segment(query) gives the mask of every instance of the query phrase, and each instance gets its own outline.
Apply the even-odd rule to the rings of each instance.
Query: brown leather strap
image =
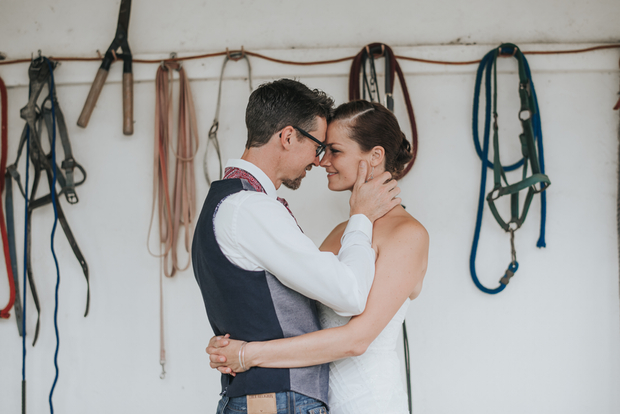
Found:
[[[387,45],[380,43],[373,43],[364,47],[354,58],[351,66],[349,80],[349,100],[354,100],[361,99],[360,86],[360,72],[364,61],[372,54],[373,58],[384,57],[389,60],[389,73],[386,73],[387,80],[386,85],[388,90],[385,91],[386,96],[391,98],[396,74],[398,75],[399,81],[404,97],[410,125],[412,138],[411,146],[412,160],[408,163],[403,172],[398,178],[399,179],[405,176],[409,172],[415,161],[417,153],[418,145],[417,127],[408,89],[404,75],[400,66],[391,48]]]

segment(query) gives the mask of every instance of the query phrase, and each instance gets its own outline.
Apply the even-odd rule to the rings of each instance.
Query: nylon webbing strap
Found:
[[[252,82],[252,72],[250,62],[242,47],[242,51],[228,52],[228,51],[223,63],[219,80],[218,89],[218,94],[216,106],[216,110],[213,122],[208,134],[207,144],[204,157],[203,166],[204,174],[208,185],[210,186],[212,182],[208,169],[208,157],[210,145],[216,152],[219,169],[219,174],[218,179],[222,179],[223,173],[223,169],[219,142],[217,134],[219,127],[219,117],[221,102],[222,85],[225,68],[229,60],[236,61],[243,59],[246,61],[248,70],[249,91],[251,94],[253,89]]]
[[[12,263],[10,254],[8,237],[2,205],[0,202],[0,230],[2,238],[5,261],[9,286],[9,300],[6,306],[0,310],[0,318],[7,319],[10,317],[10,311],[14,304],[16,299],[16,289]],[[1,148],[0,165],[0,171],[5,171],[6,167],[7,159],[8,131],[8,112],[7,107],[8,103],[7,94],[7,89],[1,77],[0,80],[0,104],[1,108],[0,141]],[[0,196],[2,195],[5,184],[4,180],[0,180]],[[19,309],[17,318],[22,318],[19,314]]]
[[[540,235],[537,246],[545,247],[546,196],[544,192],[550,184],[550,180],[545,174],[540,113],[530,69],[524,56],[516,45],[507,43],[491,51],[482,59],[477,73],[474,97],[473,124],[473,133],[475,148],[482,162],[482,170],[477,218],[470,259],[470,273],[475,285],[482,291],[489,294],[495,294],[502,291],[518,269],[514,240],[515,231],[522,226],[526,218],[534,195],[542,192],[541,201],[541,218]],[[497,103],[497,57],[514,57],[518,63],[520,109],[518,114],[522,127],[522,132],[519,136],[523,158],[511,166],[502,166],[500,158]],[[511,250],[511,261],[497,288],[489,289],[481,284],[476,273],[475,264],[485,198],[487,168],[493,169],[494,187],[486,197],[490,209],[499,226],[510,234]],[[483,145],[481,149],[478,131],[478,120],[479,98],[483,74],[485,75],[485,89],[486,113]],[[511,214],[509,221],[502,218],[495,204],[496,200],[505,195],[510,195]],[[522,167],[522,180],[510,185],[505,172],[515,170]],[[493,115],[493,162],[488,160],[491,121]],[[519,201],[519,192],[528,189],[522,208]],[[528,166],[531,173],[528,177]]]
[[[401,174],[397,179],[404,177],[411,169],[416,159],[418,147],[418,138],[416,122],[411,101],[404,74],[391,48],[385,44],[379,43],[373,43],[364,47],[354,58],[351,66],[349,78],[349,100],[367,99],[372,102],[382,102],[390,111],[394,111],[393,91],[396,74],[398,76],[405,102],[412,134],[411,140],[411,153],[413,157]],[[375,65],[375,59],[385,57],[385,91],[384,100],[381,101],[380,96]],[[360,84],[360,71],[362,74],[362,80]],[[367,74],[367,65],[370,73],[371,74]],[[362,89],[362,93],[360,93],[360,85]]]

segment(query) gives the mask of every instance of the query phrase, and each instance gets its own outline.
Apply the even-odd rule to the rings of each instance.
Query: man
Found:
[[[246,112],[248,138],[242,159],[228,161],[224,179],[212,184],[196,227],[192,250],[194,272],[202,293],[210,323],[216,335],[228,334],[246,341],[259,341],[300,335],[320,329],[315,302],[320,301],[345,317],[363,312],[373,279],[375,254],[372,248],[372,223],[400,202],[398,188],[388,172],[364,184],[367,167],[364,162],[350,200],[351,217],[342,239],[342,247],[338,256],[320,251],[300,230],[285,201],[277,197],[276,191],[282,184],[295,190],[312,166],[318,166],[323,151],[327,125],[333,106],[333,99],[294,80],[282,79],[259,87],[250,97]],[[305,406],[305,410],[325,411],[328,385],[328,365],[294,369],[271,369],[255,368],[235,376],[222,375],[222,396],[217,413],[224,413],[228,405],[249,413],[295,413],[295,407]]]

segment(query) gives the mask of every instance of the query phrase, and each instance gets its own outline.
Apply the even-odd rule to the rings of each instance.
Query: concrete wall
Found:
[[[419,127],[419,155],[414,169],[401,183],[404,204],[428,229],[431,239],[429,270],[422,295],[412,304],[407,318],[412,359],[412,384],[415,413],[617,413],[620,409],[620,331],[616,221],[618,113],[611,110],[618,92],[618,50],[609,50],[577,55],[529,56],[542,114],[547,170],[553,183],[548,192],[547,249],[536,249],[540,201],[535,201],[526,225],[517,233],[519,271],[504,293],[492,297],[477,291],[469,276],[468,265],[478,194],[480,166],[471,138],[472,102],[476,65],[449,67],[402,61]],[[191,270],[164,281],[167,363],[165,380],[159,379],[159,263],[146,249],[152,193],[153,114],[155,65],[135,65],[135,135],[122,136],[120,64],[114,65],[87,130],[74,126],[97,68],[97,63],[65,63],[56,70],[59,100],[68,122],[75,157],[88,170],[88,180],[78,189],[79,205],[62,205],[91,270],[91,314],[83,319],[86,285],[81,270],[61,232],[55,238],[62,276],[60,291],[60,377],[54,396],[55,411],[68,413],[141,412],[214,412],[219,390],[219,375],[210,369],[204,349],[212,333]],[[240,47],[289,60],[320,60],[353,55],[366,43],[380,40],[392,45],[398,54],[432,59],[477,60],[503,40],[517,43],[525,50],[568,49],[617,40],[618,2],[541,1],[497,2],[443,0],[432,2],[315,1],[211,2],[190,0],[180,3],[134,0],[129,38],[135,58],[164,58],[172,51],[182,54],[205,53]],[[6,0],[0,4],[0,50],[12,58],[23,58],[40,49],[45,55],[91,56],[107,47],[114,33],[119,2]],[[51,207],[36,212],[33,218],[33,266],[43,310],[39,343],[27,346],[28,412],[45,412],[54,375],[53,359],[55,344],[53,317],[55,275],[49,244],[53,216]],[[328,192],[324,172],[315,168],[297,193],[282,189],[303,229],[317,243],[348,214],[348,195]],[[229,63],[225,80],[219,133],[224,159],[240,156],[245,139],[244,110],[248,95],[244,63]],[[213,117],[222,58],[185,62],[195,98],[201,141],[196,170],[199,207],[208,189],[201,170],[206,138]],[[340,103],[346,101],[349,63],[305,67],[287,66],[252,58],[255,84],[282,77],[296,77],[308,85],[326,90]],[[19,412],[22,346],[13,318],[0,321],[0,413]],[[503,59],[499,64],[500,124],[503,160],[519,158],[515,62]],[[483,284],[495,286],[509,260],[509,239],[485,210],[477,267]],[[23,124],[18,111],[27,101],[27,64],[0,66],[0,74],[9,87],[9,163],[13,160]],[[16,197],[16,223],[20,276],[23,269],[23,201]],[[27,320],[28,344],[32,341],[36,317],[29,295]],[[396,95],[396,114],[409,137],[402,96]],[[0,268],[0,305],[9,299],[4,272]]]

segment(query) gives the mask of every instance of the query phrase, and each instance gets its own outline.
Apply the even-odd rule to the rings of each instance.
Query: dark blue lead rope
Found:
[[[483,293],[496,294],[504,290],[506,285],[501,283],[496,289],[489,289],[481,284],[476,274],[475,263],[481,228],[485,199],[487,168],[493,169],[493,164],[488,158],[491,121],[492,112],[491,107],[492,102],[491,85],[492,71],[496,50],[487,53],[481,61],[477,71],[474,96],[472,129],[475,148],[478,155],[482,162],[480,191],[474,237],[470,257],[470,272],[473,282]],[[536,112],[533,117],[533,126],[539,152],[539,162],[542,174],[544,174],[544,156],[540,112],[533,82],[531,78],[531,74],[527,60],[523,56],[527,76],[530,82],[531,91],[535,102]],[[486,68],[485,85],[485,127],[482,148],[480,142],[478,124],[480,93],[482,78]],[[537,248],[546,247],[545,238],[546,212],[546,192],[541,193],[541,218],[540,233]],[[503,167],[505,171],[512,171],[524,165],[524,158],[511,165]],[[518,261],[509,265],[508,270],[514,273],[518,270]]]
[[[60,274],[58,262],[54,247],[54,240],[58,219],[57,202],[55,189],[56,187],[56,155],[55,151],[56,143],[56,133],[55,100],[55,91],[53,71],[53,66],[49,60],[45,58],[49,68],[50,74],[50,90],[53,127],[51,147],[51,165],[53,173],[53,177],[50,189],[54,214],[54,222],[51,235],[51,249],[55,264],[57,277],[55,291],[54,325],[56,338],[56,347],[54,356],[55,376],[49,397],[50,412],[53,414],[54,412],[52,399],[55,387],[57,383],[59,375],[58,358],[59,348],[58,311],[58,298],[60,279]]]
[[[531,72],[525,56],[523,57],[526,74],[530,82],[530,86],[535,105],[536,113],[533,118],[533,127],[538,149],[540,170],[542,174],[545,174],[543,139],[540,112],[537,97],[533,83],[531,79]],[[546,219],[546,196],[547,192],[543,191],[541,194],[541,216],[539,238],[537,242],[537,247],[542,248],[546,247],[545,237]],[[544,188],[545,184],[541,184],[542,188]]]

